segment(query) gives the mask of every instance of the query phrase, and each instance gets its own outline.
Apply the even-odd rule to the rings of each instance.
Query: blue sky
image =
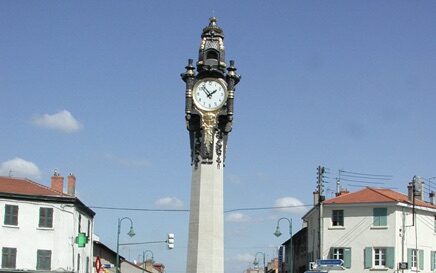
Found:
[[[407,184],[415,174],[427,178],[435,176],[436,96],[436,1],[243,1],[0,1],[0,12],[0,171],[2,175],[26,176],[48,186],[54,168],[66,176],[71,172],[76,175],[78,196],[89,206],[189,209],[191,167],[188,136],[184,121],[184,84],[180,78],[188,59],[197,57],[201,31],[213,14],[224,31],[227,60],[234,59],[242,79],[236,90],[234,127],[229,139],[225,175],[225,209],[301,204],[311,204],[316,181],[316,167],[321,164],[329,168],[329,177],[335,178],[339,169],[363,173],[392,175],[393,179],[382,185],[404,192]],[[96,209],[95,232],[107,246],[115,248],[117,217],[130,216],[134,221],[137,235],[132,240],[125,236],[120,241],[133,242],[164,240],[168,231],[176,234],[176,248],[168,252],[163,244],[121,248],[121,254],[133,260],[146,249],[152,250],[156,260],[166,264],[168,272],[185,273],[188,224],[188,212],[139,212]],[[225,235],[225,272],[240,272],[249,265],[258,251],[265,252],[268,259],[273,258],[277,246],[288,238],[284,235],[277,239],[272,235],[278,217],[293,218],[295,232],[299,230],[305,209],[239,211],[226,214]],[[333,178],[328,180],[328,198],[334,189]],[[344,181],[343,186],[353,190],[358,188]],[[286,234],[287,225],[282,222],[282,232]],[[126,222],[122,229],[127,233],[129,228]]]

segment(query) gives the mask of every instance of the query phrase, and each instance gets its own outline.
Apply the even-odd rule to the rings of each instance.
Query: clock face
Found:
[[[211,111],[219,109],[226,101],[227,97],[227,93],[225,85],[219,81],[212,79],[203,79],[196,83],[194,87],[193,98],[196,105],[202,110]]]

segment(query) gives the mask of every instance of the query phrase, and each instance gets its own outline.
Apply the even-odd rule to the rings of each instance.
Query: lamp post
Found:
[[[256,266],[258,266],[259,263],[257,259],[257,255],[259,254],[263,255],[263,259],[264,273],[267,273],[267,268],[265,260],[265,253],[261,252],[257,252],[255,255],[255,257],[253,263]]]
[[[276,230],[273,234],[277,237],[281,236],[280,227],[279,225],[281,220],[287,220],[289,223],[290,245],[290,252],[291,256],[290,267],[290,273],[293,273],[293,259],[294,259],[293,255],[293,251],[292,232],[292,219],[286,218],[287,217],[283,217],[279,219],[278,219],[277,223]]]
[[[153,265],[154,261],[154,255],[152,251],[150,250],[146,250],[144,251],[143,252],[143,272],[146,268],[146,255],[147,253],[151,253],[151,262]]]
[[[116,258],[116,273],[120,273],[119,265],[119,238],[121,229],[121,225],[122,221],[126,219],[130,221],[131,224],[129,232],[126,234],[132,237],[136,234],[135,233],[133,227],[133,223],[132,219],[128,217],[123,217],[125,218],[118,219],[117,239],[117,243]]]

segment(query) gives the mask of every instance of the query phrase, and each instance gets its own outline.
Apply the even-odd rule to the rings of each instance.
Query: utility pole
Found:
[[[323,248],[323,244],[322,240],[323,232],[322,233],[323,227],[323,210],[322,203],[325,199],[325,196],[323,195],[324,191],[324,177],[325,169],[324,167],[320,165],[317,169],[317,188],[319,195],[318,193],[319,217],[319,259],[323,259],[323,253],[322,255]]]

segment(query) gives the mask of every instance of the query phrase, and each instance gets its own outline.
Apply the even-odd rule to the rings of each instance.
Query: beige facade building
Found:
[[[344,273],[351,272],[371,272],[375,271],[392,272],[435,272],[436,268],[436,205],[422,200],[418,197],[413,202],[413,196],[402,194],[388,189],[368,188],[353,193],[343,192],[336,197],[327,200],[312,209],[302,218],[307,225],[308,238],[307,245],[309,263],[314,262],[318,259],[343,259]],[[400,271],[400,264],[406,268]]]

